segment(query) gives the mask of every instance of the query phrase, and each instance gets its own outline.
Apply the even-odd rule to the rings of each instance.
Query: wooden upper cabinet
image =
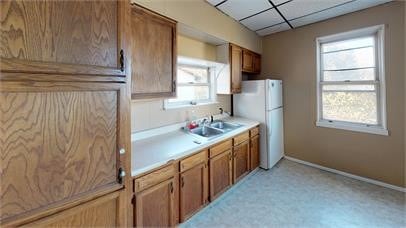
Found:
[[[139,227],[168,227],[175,226],[178,222],[177,216],[178,212],[177,201],[178,201],[176,187],[177,189],[178,182],[176,178],[173,177],[168,180],[162,182],[144,190],[136,194],[135,203],[135,216],[134,214],[135,221],[134,226]]]
[[[234,183],[238,182],[241,178],[248,174],[250,170],[249,153],[250,153],[249,146],[249,140],[246,141],[233,148],[233,183]]]
[[[131,11],[131,34],[130,38],[132,47],[132,86],[132,99],[143,98],[166,97],[172,97],[176,95],[176,67],[177,63],[176,36],[176,22],[170,19],[155,13],[133,3]]]
[[[242,49],[239,47],[235,45],[230,45],[230,55],[231,63],[230,61],[231,75],[231,92],[234,93],[239,93],[241,92],[242,72],[241,65],[242,67]]]
[[[254,68],[254,54],[252,52],[245,49],[243,51],[242,69],[242,71],[247,72],[253,72]]]
[[[261,56],[258,54],[246,49],[243,49],[243,50],[242,71],[246,73],[255,74],[259,74],[261,70]]]
[[[1,39],[0,46],[1,68],[3,72],[26,72],[49,73],[62,73],[67,74],[76,73],[90,75],[123,75],[120,52],[122,48],[121,36],[123,24],[120,6],[121,2],[117,0],[97,1],[66,1],[44,0],[35,1],[17,0],[5,0],[0,2],[0,6],[2,14],[1,21]]]
[[[261,55],[257,54],[254,54],[253,59],[253,73],[259,74],[261,71]]]

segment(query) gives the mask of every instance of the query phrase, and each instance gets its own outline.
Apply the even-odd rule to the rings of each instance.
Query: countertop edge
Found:
[[[135,169],[131,166],[131,177],[136,178],[140,176],[145,173],[145,174],[157,168],[162,167],[172,162],[191,155],[211,146],[216,144],[229,138],[233,138],[233,137],[257,126],[260,124],[259,122],[242,118],[231,118],[225,122],[231,122],[239,123],[238,120],[241,120],[245,122],[252,122],[245,125],[239,129],[237,129],[222,136],[209,141],[203,143],[195,148],[185,151],[168,158],[164,159],[164,160],[141,168]]]

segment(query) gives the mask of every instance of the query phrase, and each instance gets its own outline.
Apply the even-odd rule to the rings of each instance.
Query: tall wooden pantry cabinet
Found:
[[[130,98],[128,73],[130,69],[127,52],[128,46],[124,40],[129,6],[129,2],[118,0],[66,1],[44,0],[33,1],[17,0],[2,0],[0,4],[1,17],[0,40],[0,179],[0,226],[112,226],[127,225],[131,215],[125,208],[130,208],[127,188],[130,177],[125,173],[130,173],[130,145],[129,112]]]

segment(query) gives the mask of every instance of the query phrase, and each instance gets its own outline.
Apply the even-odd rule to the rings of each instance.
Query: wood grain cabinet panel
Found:
[[[242,178],[249,173],[250,169],[249,156],[250,151],[249,146],[249,142],[248,140],[233,148],[233,183],[237,182]]]
[[[124,226],[123,220],[118,215],[117,211],[120,210],[120,194],[124,194],[122,189],[121,191],[115,192],[109,194],[88,202],[88,203],[77,206],[28,224],[26,225],[29,227],[113,227]]]
[[[2,67],[10,70],[18,63],[20,67],[28,68],[32,71],[40,71],[49,70],[57,72],[64,70],[63,64],[84,65],[117,69],[121,67],[120,58],[121,43],[119,39],[121,30],[119,26],[123,23],[120,19],[118,7],[119,1],[115,0],[97,1],[66,1],[44,0],[35,1],[15,0],[5,0],[0,2],[0,7],[2,12],[0,33],[1,37],[0,48],[0,56],[2,60]],[[29,67],[30,66],[42,66],[40,67]]]
[[[112,191],[122,187],[118,179],[118,168],[123,164],[118,154],[118,150],[123,144],[120,131],[122,121],[119,117],[121,100],[120,96],[125,85],[115,84],[96,84],[88,83],[79,85],[74,83],[48,84],[53,85],[48,92],[40,86],[25,86],[15,87],[16,83],[4,82],[3,89],[16,90],[23,90],[27,92],[13,92],[1,91],[0,96],[0,175],[1,179],[0,198],[1,202],[0,211],[0,219],[1,223],[13,220],[13,216],[45,211],[56,206],[74,201],[98,191]]]
[[[135,204],[135,216],[134,214],[135,222],[135,226],[142,227],[167,227],[176,225],[178,222],[178,211],[177,202],[178,198],[176,196],[177,194],[176,187],[178,183],[176,178],[172,178],[163,182],[138,193],[136,193]]]
[[[259,151],[260,153],[259,147],[260,143],[259,145],[260,140],[259,135],[256,135],[250,139],[250,170],[253,170],[259,167],[260,161],[260,156]]]
[[[242,71],[245,72],[249,72],[249,73],[253,72],[254,68],[254,55],[251,51],[243,49],[242,67]]]
[[[261,55],[257,54],[254,54],[253,61],[253,73],[258,74],[260,74],[261,70]]]
[[[208,203],[208,172],[207,163],[205,160],[204,162],[180,174],[180,221],[182,222],[186,220],[198,211]]]
[[[224,152],[212,158],[210,158],[209,162],[210,190],[210,200],[212,201],[219,196],[229,188],[231,187],[232,183],[232,175],[233,171],[232,166],[233,161],[232,160],[232,149]]]
[[[235,45],[230,44],[230,52],[231,82],[231,92],[234,93],[239,93],[241,92],[242,72],[242,49],[239,47]]]
[[[131,28],[132,56],[132,99],[140,98],[163,97],[172,97],[176,95],[176,65],[177,61],[176,46],[176,22],[170,19],[155,13],[133,3],[131,11]]]

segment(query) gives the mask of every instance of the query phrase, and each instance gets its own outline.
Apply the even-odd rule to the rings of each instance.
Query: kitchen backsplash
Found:
[[[188,108],[171,109],[165,110],[163,107],[163,100],[152,100],[132,101],[131,106],[131,129],[132,133],[151,129],[169,125],[184,122],[190,120],[192,117],[199,118],[209,115],[219,114],[219,108],[222,107],[226,111],[231,111],[231,95],[217,95],[218,103],[214,104],[197,106],[187,107]]]

